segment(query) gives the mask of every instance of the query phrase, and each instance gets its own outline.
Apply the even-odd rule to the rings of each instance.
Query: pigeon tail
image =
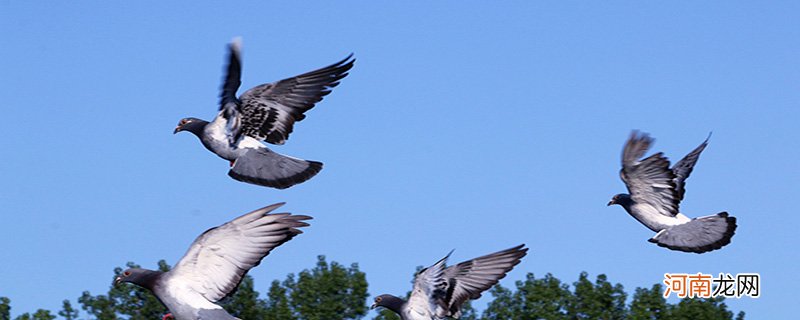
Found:
[[[321,162],[304,160],[282,155],[274,152],[266,148],[249,149],[243,156],[236,159],[228,174],[231,177],[236,180],[253,184],[280,189],[284,189],[306,181],[313,177],[321,170],[323,165]]]
[[[703,253],[719,249],[730,243],[737,226],[735,217],[730,217],[727,212],[722,212],[715,215],[695,218],[684,224],[676,225],[660,231],[652,238],[648,240],[661,246],[674,250],[686,252]]]

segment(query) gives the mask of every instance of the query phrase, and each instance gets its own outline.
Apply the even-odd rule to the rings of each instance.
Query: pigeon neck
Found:
[[[142,269],[141,269],[134,275],[129,277],[128,282],[135,284],[152,291],[155,286],[157,281],[164,272]]]
[[[201,137],[208,122],[204,120],[196,119],[198,120],[193,121],[189,123],[184,126],[184,130],[188,131],[192,133],[198,137]]]
[[[385,295],[380,305],[398,314],[402,314],[402,309],[406,302],[402,299],[392,295]]]
[[[633,201],[630,196],[631,195],[625,194],[621,194],[616,201],[616,203],[620,205],[625,209],[630,212],[630,209],[633,203]]]

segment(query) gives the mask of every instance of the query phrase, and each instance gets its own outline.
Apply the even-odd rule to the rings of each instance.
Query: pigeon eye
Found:
[[[379,297],[378,297],[374,300],[377,302],[379,302],[383,299]]]
[[[131,272],[127,271],[126,271],[122,274],[127,277],[128,276],[130,276]]]

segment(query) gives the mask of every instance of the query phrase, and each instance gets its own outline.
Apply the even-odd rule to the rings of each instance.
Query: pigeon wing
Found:
[[[226,121],[226,133],[229,143],[233,144],[237,142],[241,135],[241,115],[239,109],[240,102],[236,97],[236,93],[241,84],[241,39],[237,37],[229,45],[229,60],[220,95],[220,112],[217,117],[223,117]]]
[[[700,155],[707,145],[710,137],[710,134],[703,143],[702,143],[673,166],[672,170],[675,175],[675,187],[679,201],[684,198],[685,190],[685,181],[689,176],[698,160]]]
[[[528,249],[523,245],[518,246],[463,262],[445,269],[444,274],[448,284],[444,300],[445,309],[436,310],[437,316],[442,317],[448,316],[456,318],[460,317],[460,309],[462,304],[469,299],[479,299],[482,293],[496,284],[515,266],[520,263],[521,259],[527,254]]]
[[[308,226],[304,221],[312,218],[308,216],[283,213],[269,214],[284,203],[278,203],[246,214],[220,226],[206,231],[194,241],[187,252],[171,272],[172,276],[214,303],[232,293],[246,273],[255,266],[274,249],[302,232],[298,228]]]
[[[241,39],[237,37],[229,45],[229,59],[220,95],[220,111],[228,104],[231,103],[238,106],[239,101],[236,97],[236,93],[241,84]]]
[[[444,297],[446,293],[448,283],[444,275],[446,262],[452,251],[433,265],[420,271],[415,278],[413,288],[408,300],[408,307],[414,310],[418,310],[419,314],[429,314],[441,308],[446,308]]]
[[[283,144],[293,129],[294,123],[305,118],[304,112],[309,110],[335,87],[353,66],[355,60],[350,53],[345,59],[326,67],[290,78],[267,84],[257,86],[248,90],[240,96],[242,120],[242,129],[244,134],[253,138],[273,144]]]
[[[640,161],[638,159],[646,152],[653,140],[646,134],[639,135],[635,130],[623,149],[622,166],[620,173],[621,178],[626,185],[632,198],[638,205],[650,207],[651,210],[670,217],[674,216],[678,213],[680,200],[675,189],[675,175],[669,167],[670,163],[662,153],[656,153]]]

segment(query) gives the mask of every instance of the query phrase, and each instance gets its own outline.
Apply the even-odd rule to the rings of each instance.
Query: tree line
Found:
[[[590,319],[683,320],[698,319],[721,320],[745,319],[743,310],[734,315],[724,302],[724,298],[685,298],[674,304],[666,302],[661,284],[656,284],[649,288],[636,288],[629,302],[628,294],[620,283],[612,284],[603,273],[591,281],[584,271],[572,285],[565,283],[549,274],[537,279],[532,272],[509,288],[497,285],[488,292],[493,298],[484,311],[479,312],[467,303],[463,308],[462,320],[490,320],[497,319],[520,320],[546,319],[561,320]],[[230,314],[245,320],[310,320],[363,319],[369,311],[366,275],[354,264],[344,266],[336,262],[327,262],[324,256],[319,256],[315,266],[295,274],[289,274],[282,282],[274,279],[264,297],[255,289],[253,278],[245,275],[236,292],[221,303]],[[68,320],[148,320],[161,319],[168,311],[149,291],[133,285],[111,286],[107,293],[94,295],[85,290],[77,300],[81,310],[76,309],[68,299],[63,301],[61,310],[54,314],[49,310],[41,309],[17,316],[12,320],[53,320],[59,317]],[[11,320],[11,300],[0,296],[0,320]],[[382,310],[372,320],[400,319],[396,315],[387,310]],[[162,259],[158,264],[161,271],[168,271],[171,267]],[[114,269],[112,280],[124,270],[118,267]],[[139,266],[133,263],[127,263],[127,268]]]

